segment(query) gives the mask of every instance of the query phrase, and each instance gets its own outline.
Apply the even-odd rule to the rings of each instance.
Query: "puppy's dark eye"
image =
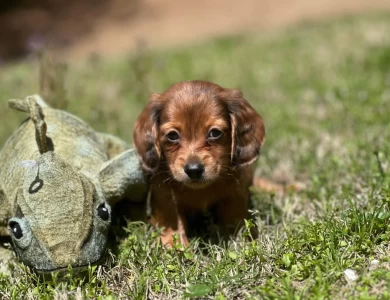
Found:
[[[166,139],[171,142],[177,142],[179,139],[180,138],[178,133],[175,131],[171,131],[166,134]]]
[[[9,223],[9,227],[10,227],[13,234],[16,239],[19,239],[23,237],[23,233],[21,228],[19,224],[20,223],[14,222],[16,221],[12,221]]]
[[[221,136],[222,138],[223,132],[217,129],[211,129],[208,134],[208,139],[211,140],[215,140],[220,138]]]
[[[109,219],[109,212],[107,208],[105,207],[104,203],[100,205],[99,206],[97,209],[97,213],[100,218],[104,221],[108,221]]]

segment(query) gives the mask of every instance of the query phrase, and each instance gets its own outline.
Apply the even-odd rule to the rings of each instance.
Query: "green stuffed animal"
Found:
[[[147,185],[134,150],[129,148],[125,142],[113,136],[96,132],[84,122],[69,113],[51,108],[39,97],[35,95],[22,100],[10,100],[9,104],[11,108],[28,113],[30,117],[15,131],[5,144],[0,154],[0,236],[11,235],[13,250],[25,265],[42,272],[58,270],[69,266],[80,267],[97,263],[105,253],[107,240],[107,233],[111,220],[111,206],[123,198],[132,201],[143,201],[147,192]]]

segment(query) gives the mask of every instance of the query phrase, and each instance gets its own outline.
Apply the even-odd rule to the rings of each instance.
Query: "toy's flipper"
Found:
[[[38,95],[31,95],[33,96],[29,96],[24,99],[10,99],[8,102],[10,108],[20,111],[28,113],[30,113],[30,104],[29,99],[33,98],[38,105],[42,108],[44,108],[48,107],[48,106],[44,100]]]
[[[130,148],[130,146],[125,142],[119,138],[110,134],[102,133],[98,133],[98,134],[102,140],[107,150],[107,152],[109,159],[113,158],[121,153],[122,153]]]
[[[106,198],[111,205],[123,198],[126,198],[137,202],[145,200],[148,188],[146,179],[141,169],[136,153],[133,148],[122,153],[105,163],[102,167],[99,174],[99,180]]]

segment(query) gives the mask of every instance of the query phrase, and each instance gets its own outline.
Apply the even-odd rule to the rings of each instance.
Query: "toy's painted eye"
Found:
[[[19,239],[23,237],[23,232],[18,222],[12,221],[9,223],[9,227],[10,227],[13,234],[16,239]]]
[[[15,247],[20,249],[24,249],[28,248],[31,244],[32,239],[32,235],[31,228],[30,228],[28,220],[23,217],[22,218],[12,217],[8,222],[8,226],[7,226],[9,234],[12,237],[13,243]]]
[[[222,138],[223,132],[217,129],[211,129],[208,134],[208,139],[211,140],[216,140],[220,138],[221,136]]]
[[[109,210],[105,207],[104,203],[100,205],[99,206],[97,209],[97,213],[100,218],[104,221],[108,221],[109,219]]]
[[[178,142],[180,137],[177,131],[171,130],[173,131],[168,132],[165,137],[166,137],[167,140],[171,142]]]

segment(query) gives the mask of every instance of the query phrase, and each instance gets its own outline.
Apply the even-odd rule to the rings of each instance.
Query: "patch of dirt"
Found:
[[[21,0],[17,1],[5,1],[0,4],[0,62],[19,58],[29,54],[46,46],[54,49],[58,51],[61,49],[70,49],[80,41],[90,36],[98,27],[99,23],[103,20],[111,20],[111,24],[118,22],[124,21],[128,22],[138,10],[138,4],[141,0],[134,0],[130,1],[122,0],[85,0],[81,1],[77,0]]]
[[[141,40],[150,47],[163,47],[190,43],[197,40],[223,35],[244,32],[251,32],[289,25],[300,21],[317,19],[347,14],[353,14],[390,8],[390,0],[346,0],[342,1],[330,0],[240,0],[199,0],[195,1],[181,0],[113,0],[109,1],[93,0],[78,1],[74,0],[42,0],[38,2],[48,2],[52,5],[41,6],[32,5],[19,9],[7,9],[2,15],[0,10],[0,28],[4,28],[0,34],[0,57],[16,57],[27,53],[44,44],[49,43],[55,53],[68,59],[81,59],[92,53],[98,53],[102,55],[113,55],[133,50]],[[23,0],[31,4],[35,1]]]

